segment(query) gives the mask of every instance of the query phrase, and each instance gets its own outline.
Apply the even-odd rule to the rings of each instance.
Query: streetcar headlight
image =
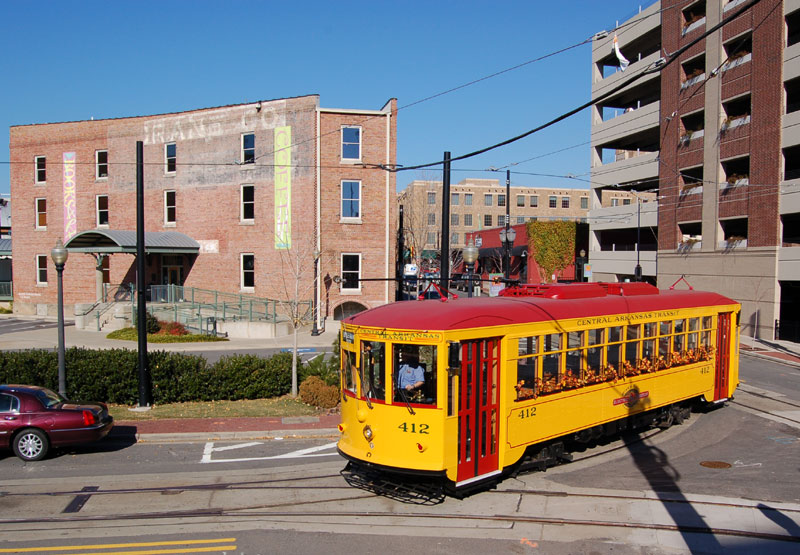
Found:
[[[365,438],[367,441],[371,441],[374,437],[374,435],[373,431],[369,425],[365,425],[363,429],[363,434]]]

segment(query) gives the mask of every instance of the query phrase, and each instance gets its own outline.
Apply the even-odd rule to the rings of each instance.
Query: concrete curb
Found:
[[[800,362],[795,362],[784,359],[778,358],[770,355],[765,352],[751,351],[744,351],[740,349],[740,356],[747,356],[764,360],[768,360],[775,363],[791,366],[796,368],[800,368]]]

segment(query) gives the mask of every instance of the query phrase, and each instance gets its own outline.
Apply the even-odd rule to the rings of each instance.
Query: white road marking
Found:
[[[251,446],[260,444],[258,442],[233,446],[218,448],[213,447],[213,442],[208,442],[205,447],[203,456],[200,462],[206,463],[244,462],[248,461],[299,458],[318,457],[336,455],[338,453],[319,453],[319,451],[330,449],[336,446],[337,442],[291,452],[279,455],[263,457],[255,457],[231,459],[212,459],[212,452]]]

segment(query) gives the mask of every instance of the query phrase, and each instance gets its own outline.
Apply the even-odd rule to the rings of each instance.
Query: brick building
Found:
[[[15,126],[10,129],[11,190],[14,227],[14,310],[20,313],[55,313],[56,275],[49,253],[60,237],[71,252],[64,271],[65,304],[94,303],[103,286],[136,282],[135,249],[131,255],[131,235],[136,229],[136,141],[144,142],[145,227],[147,232],[146,285],[175,284],[279,300],[312,300],[314,255],[318,251],[318,299],[320,320],[382,304],[395,298],[389,283],[359,280],[394,275],[395,176],[373,166],[396,162],[396,100],[392,100],[379,110],[336,110],[321,107],[316,95],[157,115],[101,120]]]
[[[612,187],[636,192],[655,191],[659,200],[641,211],[643,273],[657,279],[659,287],[668,287],[684,275],[694,288],[718,291],[743,303],[741,333],[770,338],[799,339],[800,263],[800,170],[800,0],[762,0],[752,5],[744,0],[661,0],[622,25],[617,37],[622,54],[631,64],[621,73],[611,36],[594,39],[592,98],[598,98],[638,72],[663,64],[663,57],[699,40],[669,65],[643,76],[595,105],[592,122],[592,188],[597,194]],[[635,244],[636,215],[599,209],[595,203],[589,217],[592,230],[591,257],[596,279],[618,279],[632,275],[632,253],[614,253],[607,236],[628,237],[628,244]],[[617,215],[618,223],[598,225],[601,215],[607,221]],[[621,151],[635,155],[620,158]]]

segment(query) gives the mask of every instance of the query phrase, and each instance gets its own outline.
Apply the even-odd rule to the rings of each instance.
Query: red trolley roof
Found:
[[[733,305],[739,303],[716,293],[691,290],[660,290],[646,283],[577,283],[575,284],[527,285],[507,288],[500,297],[459,298],[446,300],[400,301],[365,311],[343,320],[347,324],[383,328],[422,330],[450,330],[529,323],[533,322],[672,310],[708,306]]]

